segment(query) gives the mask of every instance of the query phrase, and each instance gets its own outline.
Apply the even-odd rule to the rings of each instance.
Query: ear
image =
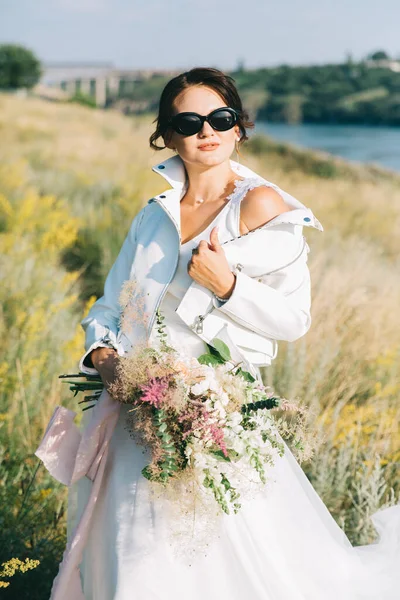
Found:
[[[172,139],[173,135],[171,130],[169,129],[167,129],[167,130],[163,136],[162,136],[164,141],[164,145],[168,148],[172,150],[174,150],[176,149],[174,144],[172,141]]]

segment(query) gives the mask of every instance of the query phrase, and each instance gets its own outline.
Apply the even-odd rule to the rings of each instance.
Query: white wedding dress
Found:
[[[258,497],[243,502],[239,514],[223,515],[218,522],[209,522],[208,546],[199,538],[198,548],[187,549],[183,540],[180,554],[171,544],[170,532],[183,526],[166,499],[150,497],[149,483],[140,472],[149,460],[149,452],[134,442],[126,428],[127,407],[123,405],[113,434],[105,469],[80,568],[81,583],[86,600],[387,600],[400,599],[400,505],[376,512],[372,521],[381,535],[377,543],[361,547],[353,547],[317,494],[287,446],[285,456],[278,459],[270,474],[270,483]],[[207,350],[205,343],[180,320],[174,311],[192,281],[186,271],[192,248],[202,239],[208,239],[212,227],[218,224],[221,232],[224,226],[225,207],[205,231],[182,246],[178,267],[160,308],[165,317],[164,323],[170,344],[188,356],[198,356]],[[74,487],[77,498],[70,494],[69,531],[74,527],[90,492],[91,480],[83,478]],[[84,422],[90,418],[90,410],[84,413]]]

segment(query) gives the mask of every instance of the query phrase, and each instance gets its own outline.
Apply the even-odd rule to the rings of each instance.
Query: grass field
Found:
[[[150,150],[148,143],[154,116],[128,118],[117,113],[0,95],[0,263],[2,279],[0,290],[0,331],[3,343],[0,352],[0,564],[14,558],[39,560],[41,564],[25,573],[17,571],[2,592],[4,598],[42,600],[47,597],[65,545],[66,490],[49,477],[33,454],[56,404],[78,409],[75,401],[57,374],[76,371],[85,341],[79,323],[101,292],[104,279],[121,245],[134,215],[151,197],[169,187],[150,167],[170,154]],[[277,360],[262,374],[280,395],[302,401],[310,407],[308,426],[318,448],[314,459],[302,465],[317,492],[355,545],[372,541],[375,535],[367,517],[379,508],[399,501],[400,436],[399,432],[400,292],[400,177],[372,167],[358,167],[316,153],[300,151],[256,136],[242,150],[241,162],[286,190],[312,209],[326,231],[304,230],[311,249],[309,260],[313,288],[312,327],[305,337],[292,344],[281,343]]]

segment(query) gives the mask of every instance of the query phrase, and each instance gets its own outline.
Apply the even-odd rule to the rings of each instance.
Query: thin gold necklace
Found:
[[[195,199],[194,201],[196,204],[200,204],[205,202],[205,199],[203,198],[198,198],[200,199]],[[229,183],[232,183],[237,180],[235,178],[231,180],[230,179]],[[186,196],[188,195],[187,193]]]

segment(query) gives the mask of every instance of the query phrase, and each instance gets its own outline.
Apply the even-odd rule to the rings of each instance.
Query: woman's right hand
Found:
[[[111,348],[105,347],[98,347],[91,352],[90,357],[94,367],[99,373],[105,387],[109,392],[109,385],[115,382],[116,376],[116,368],[119,358],[117,351]]]

